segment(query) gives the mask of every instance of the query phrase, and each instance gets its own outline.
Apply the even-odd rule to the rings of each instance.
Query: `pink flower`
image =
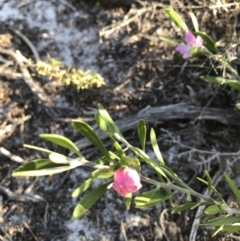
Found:
[[[184,37],[186,44],[182,45],[178,45],[175,50],[183,54],[183,58],[186,59],[190,57],[191,56],[190,51],[192,48],[201,47],[203,44],[203,39],[199,36],[195,37],[191,32],[186,32]]]
[[[114,176],[114,180],[113,187],[118,193],[119,194],[124,197],[129,193],[133,193],[139,190],[142,186],[140,182],[140,177],[138,173],[135,169],[129,168],[123,168],[116,171],[115,170]]]

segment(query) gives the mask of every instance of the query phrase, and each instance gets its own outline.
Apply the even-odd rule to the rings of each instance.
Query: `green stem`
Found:
[[[191,189],[187,189],[177,186],[170,182],[166,183],[162,183],[149,178],[142,175],[141,176],[141,180],[148,183],[152,184],[158,187],[174,190],[180,193],[186,194],[189,193],[193,196],[198,197],[200,199],[210,203],[218,204],[220,203],[216,201],[212,198],[208,196],[205,196]]]

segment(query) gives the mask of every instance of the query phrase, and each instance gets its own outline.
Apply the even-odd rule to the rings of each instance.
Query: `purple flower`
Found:
[[[197,47],[201,47],[203,44],[203,39],[199,36],[195,37],[191,32],[186,32],[184,37],[186,44],[182,44],[177,46],[175,50],[183,54],[183,58],[186,59],[190,57],[191,55],[190,50]]]

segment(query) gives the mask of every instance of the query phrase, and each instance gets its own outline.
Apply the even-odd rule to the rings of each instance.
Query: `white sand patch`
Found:
[[[24,27],[27,22],[28,32],[35,28],[41,33],[41,39],[39,39],[36,49],[40,51],[47,49],[53,57],[58,58],[66,65],[71,66],[76,66],[84,69],[88,69],[98,71],[96,55],[97,56],[99,52],[99,45],[98,34],[99,30],[97,26],[86,26],[86,29],[79,29],[77,22],[88,18],[90,16],[83,10],[72,11],[68,6],[63,4],[59,1],[45,1],[43,0],[33,1],[19,8],[19,1],[11,0],[13,1],[0,0],[0,20],[19,30],[24,34]],[[46,48],[50,45],[52,49]],[[29,36],[29,37],[31,41],[31,36]]]

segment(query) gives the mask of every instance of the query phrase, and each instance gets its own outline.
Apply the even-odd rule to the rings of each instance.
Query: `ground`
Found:
[[[220,234],[212,239],[210,227],[199,228],[195,237],[190,238],[195,212],[189,211],[176,215],[171,215],[171,206],[167,203],[160,204],[153,208],[145,210],[131,209],[126,211],[121,197],[111,190],[80,220],[72,220],[71,215],[77,201],[71,197],[72,191],[87,178],[90,170],[79,168],[69,172],[48,177],[30,178],[11,178],[11,172],[23,162],[39,158],[43,154],[24,148],[22,144],[30,144],[52,149],[67,155],[72,154],[38,138],[40,133],[55,133],[64,135],[74,141],[89,160],[94,160],[98,155],[95,149],[71,127],[71,119],[79,118],[94,126],[93,115],[96,111],[97,103],[101,103],[117,122],[127,139],[138,146],[136,127],[137,120],[141,118],[145,119],[149,129],[153,127],[157,134],[160,147],[166,163],[197,191],[204,193],[205,187],[195,180],[196,176],[202,177],[205,168],[213,176],[226,170],[238,182],[239,125],[240,115],[235,106],[239,97],[238,92],[227,87],[207,84],[201,80],[200,76],[215,72],[206,59],[174,60],[175,46],[160,40],[160,36],[180,38],[183,33],[164,13],[164,8],[171,6],[180,13],[192,30],[189,12],[193,11],[199,21],[201,30],[210,34],[215,41],[220,41],[222,54],[226,54],[226,47],[231,50],[232,39],[229,35],[233,29],[239,4],[237,0],[226,0],[196,1],[192,0],[158,1],[91,1],[8,1],[0,0],[0,60],[1,64],[0,91],[0,138],[1,142],[0,191],[0,240],[33,241],[69,241],[150,240],[178,241],[193,240],[239,240],[238,234],[230,236]],[[97,72],[105,79],[106,85],[100,88],[82,89],[78,90],[74,85],[67,86],[57,80],[36,75],[33,69],[19,66],[23,56],[36,62],[40,59],[47,61],[47,55],[61,60],[65,66],[72,66]],[[217,187],[229,203],[234,201],[224,181],[220,178]],[[142,171],[151,177],[155,174],[145,165]],[[175,196],[175,204],[184,202],[184,196]],[[150,144],[146,153],[153,155]],[[201,68],[204,64],[211,68]],[[37,92],[32,88],[37,84]]]

